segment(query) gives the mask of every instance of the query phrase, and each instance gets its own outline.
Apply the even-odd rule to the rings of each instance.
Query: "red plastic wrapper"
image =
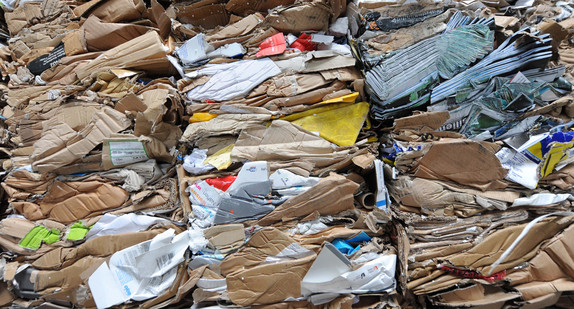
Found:
[[[481,279],[489,281],[503,280],[506,274],[505,270],[495,273],[489,276],[485,276],[475,271],[471,270],[459,269],[452,267],[444,265],[437,265],[437,268],[457,276],[470,279]]]
[[[259,47],[260,49],[255,56],[260,57],[282,54],[286,50],[287,46],[283,33],[279,33],[270,37],[261,43]]]
[[[226,191],[235,180],[238,176],[225,176],[225,177],[206,179],[205,181],[210,185],[214,187],[223,191]]]
[[[299,49],[301,52],[306,51],[312,51],[315,49],[315,45],[311,40],[312,36],[304,33],[302,33],[298,39],[293,42],[290,46],[292,48]]]

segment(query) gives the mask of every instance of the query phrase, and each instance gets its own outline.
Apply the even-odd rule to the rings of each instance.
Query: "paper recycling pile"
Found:
[[[464,307],[497,308],[572,308],[574,287],[574,219],[572,190],[574,179],[574,1],[546,1],[252,0],[149,1],[123,0],[62,1],[58,0],[0,0],[4,14],[0,27],[0,139],[1,145],[0,306],[15,308],[206,308],[229,307],[274,308],[411,308]]]

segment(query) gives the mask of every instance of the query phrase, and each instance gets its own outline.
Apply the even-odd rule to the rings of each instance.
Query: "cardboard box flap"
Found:
[[[243,224],[227,224],[223,225],[214,226],[204,231],[204,235],[212,246],[217,249],[223,253],[226,253],[232,250],[241,248],[245,241],[245,234]]]
[[[0,223],[0,235],[8,236],[20,239],[24,237],[35,225],[34,223],[25,219],[21,218],[4,218]]]
[[[7,306],[16,298],[10,292],[8,288],[8,286],[6,282],[1,282],[0,285],[0,306]]]
[[[43,130],[46,130],[58,123],[64,123],[70,126],[74,131],[79,131],[88,126],[93,119],[94,114],[102,109],[102,106],[98,104],[88,103],[77,104],[71,103],[59,107],[50,111],[43,116],[47,118],[47,120],[42,122]]]
[[[41,3],[32,2],[28,2],[18,6],[14,11],[5,13],[5,18],[8,29],[11,35],[14,36],[19,32],[25,27],[29,25],[29,21],[36,19],[40,19],[44,17],[42,11],[41,7]]]
[[[93,0],[79,6],[74,9],[74,14],[79,17],[84,17],[88,15],[93,15],[105,22],[110,22],[131,21],[140,18],[145,11],[146,7],[144,1],[140,0]]]
[[[435,130],[439,128],[450,118],[450,114],[446,111],[442,111],[438,112],[430,112],[422,113],[415,115],[407,117],[400,118],[395,120],[393,131],[398,132],[405,129],[412,129],[419,130],[426,129]]]
[[[306,61],[305,68],[301,71],[305,73],[318,72],[329,70],[332,70],[344,68],[351,68],[355,66],[356,61],[354,57],[338,55],[328,56],[330,57],[320,58],[313,58]],[[328,75],[322,75],[323,77]]]
[[[175,6],[177,18],[181,23],[190,24],[203,27],[207,29],[212,29],[216,27],[226,25],[230,19],[229,13],[225,9],[225,4],[221,4],[217,3],[195,8],[192,6]]]
[[[176,93],[175,89],[168,87],[145,90],[140,94],[141,102],[146,106],[145,110],[138,113],[136,117],[136,121],[134,131],[134,135],[139,136],[144,135],[156,138],[164,142],[168,148],[175,147],[182,135],[182,131],[178,125],[181,121],[183,110],[179,97]]]
[[[559,307],[569,306],[567,305],[571,302],[566,293],[558,292],[553,292],[537,298],[522,302],[516,301],[514,302],[522,308],[525,309],[550,308],[554,306]],[[562,300],[567,302],[560,304],[561,299]]]
[[[277,161],[282,160],[298,160],[311,162],[317,167],[323,167],[346,158],[350,152],[350,149],[343,149],[338,152],[336,146],[319,136],[315,135],[299,126],[283,120],[274,120],[268,128],[263,131],[261,127],[242,133],[236,142],[231,154],[232,160],[243,160],[253,158],[257,160]]]
[[[157,0],[151,0],[151,17],[157,26],[159,30],[160,35],[162,39],[167,39],[171,32],[172,23],[170,18],[166,13],[166,11],[161,4],[159,4]]]
[[[486,198],[480,198],[481,195],[474,193],[471,189],[470,192],[462,192],[452,191],[441,182],[429,180],[421,178],[411,178],[407,176],[400,176],[392,182],[391,191],[396,200],[404,205],[413,207],[436,208],[447,207],[455,204],[490,209],[500,209],[504,210],[508,207],[507,203],[497,201]]]
[[[102,22],[98,17],[91,15],[84,23],[82,27],[87,48],[90,52],[97,51],[105,51],[127,42],[144,34],[149,31],[153,31],[154,28],[133,24],[107,23]]]
[[[33,276],[34,290],[39,292],[44,290],[53,289],[67,289],[80,286],[83,281],[82,275],[86,272],[93,272],[96,268],[105,259],[96,257],[88,256],[65,268],[57,271],[43,270],[34,270]]]
[[[538,254],[528,262],[528,266],[518,270],[508,275],[507,279],[511,282],[511,285],[517,285],[535,281],[541,281],[548,282],[562,278],[574,278],[574,268],[571,266],[574,265],[574,245],[569,241],[574,235],[574,225],[571,225],[561,233],[552,238],[548,243],[543,246]]]
[[[242,130],[254,125],[259,125],[264,123],[272,118],[268,115],[252,114],[222,114],[206,122],[190,123],[186,128],[180,141],[183,142],[195,142],[201,137],[231,134],[236,135]]]
[[[344,226],[332,226],[320,232],[308,235],[304,235],[296,234],[292,236],[297,242],[303,245],[320,245],[326,242],[331,242],[337,238],[346,239],[353,237],[361,232],[365,232],[372,235],[370,231],[361,229],[342,227]]]
[[[115,108],[117,110],[123,113],[130,112],[141,112],[146,111],[147,107],[135,94],[131,93],[125,96],[116,103]]]
[[[68,125],[64,123],[59,123],[45,129],[43,133],[41,138],[35,142],[33,147],[33,151],[30,157],[31,160],[36,160],[53,154],[61,150],[65,147],[65,142],[73,139],[77,132]]]
[[[95,74],[103,70],[119,68],[130,69],[141,69],[145,71],[149,70],[153,72],[160,70],[171,69],[171,65],[165,66],[170,63],[166,56],[166,50],[157,32],[152,31],[117,46],[105,52],[95,59],[82,66],[75,72],[79,80],[83,80],[88,77],[95,78]]]
[[[536,281],[518,285],[514,286],[513,288],[520,292],[522,299],[527,302],[533,302],[540,298],[550,295],[561,292],[569,292],[574,291],[574,281],[570,278],[562,278],[554,280],[548,282],[540,281]]]
[[[88,52],[84,35],[84,32],[79,29],[70,33],[62,39],[64,46],[66,56],[71,56]]]

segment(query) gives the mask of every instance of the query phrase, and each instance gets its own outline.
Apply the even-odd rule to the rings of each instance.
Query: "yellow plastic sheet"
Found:
[[[356,100],[359,94],[358,92],[354,92],[354,93],[331,99],[320,102],[321,103],[340,103],[344,102],[351,103],[355,103]]]
[[[203,164],[210,164],[219,170],[222,170],[228,168],[232,163],[231,157],[230,157],[234,144],[230,144],[230,145],[218,151],[204,160]]]
[[[358,91],[350,94],[328,100],[325,100],[316,104],[320,106],[312,109],[282,117],[281,119],[287,121],[293,121],[304,117],[323,112],[340,108],[344,106],[347,106],[355,103],[355,101],[359,94]]]
[[[300,126],[311,132],[319,132],[320,136],[340,146],[349,146],[354,144],[365,121],[369,110],[369,104],[364,102],[353,104],[345,104],[321,107],[286,117],[284,119]]]
[[[218,116],[218,114],[211,113],[207,113],[197,112],[199,113],[195,113],[190,117],[189,122],[190,123],[201,122],[208,121]]]
[[[352,103],[337,103],[335,104],[331,104],[307,110],[302,112],[296,113],[280,118],[282,120],[293,122],[293,121],[309,116],[341,108],[345,106],[348,106],[354,104]]]

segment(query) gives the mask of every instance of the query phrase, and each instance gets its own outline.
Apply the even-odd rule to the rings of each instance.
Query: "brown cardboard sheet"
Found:
[[[160,229],[154,229],[149,231],[143,231],[139,232],[100,236],[89,240],[79,246],[71,248],[66,248],[62,247],[53,249],[36,260],[32,264],[33,267],[43,270],[57,270],[66,267],[87,256],[102,257],[110,256],[114,253],[118,251],[137,244],[151,239],[163,231]]]
[[[211,246],[224,253],[227,253],[234,250],[239,249],[243,245],[245,241],[245,237],[244,228],[242,224],[227,224],[221,225],[214,226],[204,231],[204,235],[208,240]]]
[[[144,34],[149,31],[153,31],[155,28],[132,24],[110,23],[102,22],[99,18],[92,14],[84,23],[82,27],[87,48],[89,52],[98,51],[105,51],[127,42]]]
[[[94,113],[88,125],[78,131],[75,130],[65,123],[57,122],[53,125],[46,124],[41,139],[34,144],[34,152],[31,156],[33,163],[33,168],[40,172],[47,172],[74,162],[89,153],[94,147],[103,142],[105,138],[129,127],[131,123],[124,115],[108,107],[104,107],[101,111]],[[71,113],[68,117],[74,117],[75,113]]]
[[[87,217],[94,213],[100,212],[104,210],[116,208],[124,204],[128,196],[127,192],[121,188],[110,184],[97,181],[69,182],[65,182],[55,181],[48,190],[45,197],[38,205],[40,212],[43,216],[39,218],[33,218],[39,214],[35,209],[30,209],[28,213],[24,213],[25,216],[32,216],[31,220],[47,218],[63,223],[72,223],[76,221]]]
[[[273,228],[264,228],[253,235],[246,245],[237,252],[228,256],[221,264],[221,273],[226,276],[228,296],[234,303],[245,306],[253,304],[265,304],[283,301],[289,297],[301,297],[301,287],[300,283],[315,257],[315,253],[300,246],[292,239],[282,232]],[[275,256],[279,257],[284,250],[293,254],[298,258],[280,258],[272,259]],[[275,263],[263,263],[271,258]]]
[[[256,223],[260,225],[269,225],[279,221],[288,221],[293,219],[300,218],[317,211],[322,215],[334,215],[349,209],[354,209],[354,198],[353,196],[359,185],[343,176],[336,174],[333,174],[320,180],[317,184],[307,191],[301,194],[291,198],[276,208]]]
[[[468,251],[451,257],[447,260],[455,267],[475,270],[483,274],[490,274],[511,268],[531,259],[535,256],[543,241],[548,239],[571,224],[574,218],[570,217],[550,217],[534,225],[532,228],[511,252],[509,256],[497,267],[492,268],[492,265],[512,243],[523,230],[526,224],[516,225],[501,229],[485,238],[484,240]]]
[[[298,32],[306,30],[315,30],[319,31],[328,29],[330,19],[332,15],[332,8],[325,4],[319,1],[314,1],[312,2],[304,2],[285,7],[280,8],[268,14],[265,20],[267,24],[280,31],[287,32]]]
[[[206,136],[213,136],[231,134],[235,135],[240,133],[242,130],[254,125],[259,125],[268,121],[271,117],[267,115],[237,114],[222,114],[206,122],[192,123],[187,126],[180,141],[183,142],[194,142],[200,138]]]
[[[194,8],[194,4],[184,6],[176,5],[175,8],[177,19],[183,23],[196,25],[208,29],[212,29],[218,26],[226,25],[230,19],[229,13],[225,9],[225,4],[219,3],[213,3]],[[215,1],[211,0],[196,2],[197,5],[205,2],[221,2],[218,0]]]
[[[143,0],[93,0],[76,7],[74,10],[74,14],[79,17],[91,15],[98,17],[103,21],[112,23],[121,21],[126,22],[140,18],[145,11],[146,7]]]
[[[248,34],[256,28],[263,20],[263,16],[260,14],[252,14],[230,25],[229,25],[214,33],[206,36],[205,38],[208,42],[230,38],[233,38]]]
[[[574,289],[574,257],[574,247],[569,239],[572,239],[574,232],[574,225],[570,225],[544,245],[536,255],[528,261],[528,266],[511,273],[507,277],[513,287],[520,291],[524,300],[531,300],[557,291],[561,292],[570,291]]]
[[[493,152],[479,143],[468,140],[454,140],[434,143],[429,150],[420,161],[413,176],[430,179],[448,180],[465,185],[481,189],[481,190],[506,188],[506,184],[502,181],[507,174],[507,170],[503,168]]]
[[[520,294],[516,292],[512,292],[504,291],[502,288],[489,286],[484,286],[480,284],[476,284],[469,287],[457,289],[451,292],[440,294],[433,299],[433,304],[449,307],[462,308],[460,307],[482,308],[482,309],[493,308],[491,309],[501,308],[507,301],[519,298]]]
[[[256,0],[248,2],[241,0],[229,0],[226,5],[226,10],[235,14],[242,16],[256,12],[266,12],[269,10],[279,6],[284,6],[293,4],[296,0]]]
[[[108,69],[121,68],[139,70],[145,71],[153,74],[162,72],[165,73],[173,70],[172,65],[166,57],[166,52],[158,32],[152,31],[121,44],[105,52],[99,57],[78,68],[75,73],[79,80],[83,80],[87,78],[93,79],[97,73]]]
[[[175,88],[171,87],[166,84],[158,83],[140,91],[138,96],[145,107],[145,109],[136,113],[136,119],[134,133],[137,136],[146,135],[163,141],[167,148],[175,147],[182,136],[182,132],[180,128],[181,118],[183,116],[184,110],[180,97]]]
[[[280,120],[274,120],[268,128],[260,127],[255,127],[242,131],[232,151],[231,156],[232,160],[266,160],[270,161],[289,160],[296,160],[307,161],[313,163],[315,167],[324,167],[347,158],[352,149],[346,148],[338,149],[335,145],[320,137],[298,126],[286,121]]]

